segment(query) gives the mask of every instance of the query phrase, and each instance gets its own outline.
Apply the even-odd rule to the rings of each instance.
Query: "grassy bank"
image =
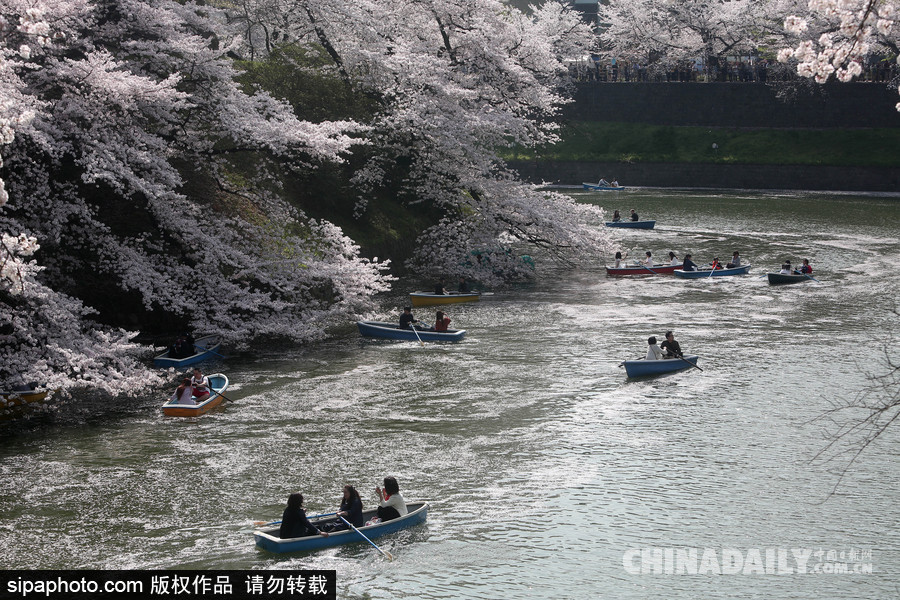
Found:
[[[654,162],[857,166],[900,167],[900,129],[856,129],[852,130],[830,129],[739,129],[661,126],[629,123],[577,121],[568,123],[561,131],[562,142],[554,146],[531,151],[518,148],[508,153],[507,158],[514,160],[585,161],[607,162]]]

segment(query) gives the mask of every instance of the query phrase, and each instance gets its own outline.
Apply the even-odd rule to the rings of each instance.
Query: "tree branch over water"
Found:
[[[879,372],[866,374],[867,385],[850,400],[833,400],[831,408],[811,422],[825,424],[828,442],[811,460],[827,463],[848,457],[848,462],[842,467],[838,478],[829,495],[833,495],[850,469],[867,449],[900,419],[900,363],[893,355],[894,351],[889,339],[883,347],[878,362]],[[899,318],[900,314],[895,308],[892,312]]]

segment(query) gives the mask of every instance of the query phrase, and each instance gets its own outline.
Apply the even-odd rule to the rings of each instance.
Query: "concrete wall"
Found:
[[[900,99],[896,88],[880,83],[831,84],[823,86],[806,86],[788,100],[779,99],[775,87],[760,83],[587,83],[579,84],[574,95],[575,102],[564,109],[565,118],[584,120],[631,122],[664,125],[731,127],[818,128],[900,127],[900,114],[895,107]]]
[[[878,83],[834,84],[819,87],[811,86],[788,101],[778,99],[775,88],[758,83],[586,83],[578,85],[574,104],[565,107],[564,117],[569,119],[643,123],[656,125],[767,128],[900,128],[900,115],[895,106],[900,99],[895,88]],[[624,186],[687,187],[900,192],[900,169],[815,166],[653,163],[544,162],[511,162],[527,181],[572,184],[614,177]],[[885,148],[885,152],[900,153],[900,148]]]

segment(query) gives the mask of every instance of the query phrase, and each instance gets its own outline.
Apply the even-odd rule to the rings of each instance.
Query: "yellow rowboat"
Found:
[[[49,394],[49,390],[25,390],[21,391],[6,391],[0,392],[0,419],[5,418],[10,418],[22,415],[28,405],[39,404],[43,402]]]
[[[410,293],[411,304],[416,307],[479,301],[481,294],[476,292],[468,293],[449,292],[443,295],[435,294],[431,292],[424,292],[419,291]]]
[[[218,373],[208,376],[210,386],[212,389],[210,396],[205,400],[197,404],[182,404],[169,400],[162,407],[163,411],[166,416],[188,417],[196,417],[208,412],[222,403],[225,398],[223,394],[229,385],[228,379],[224,374]]]

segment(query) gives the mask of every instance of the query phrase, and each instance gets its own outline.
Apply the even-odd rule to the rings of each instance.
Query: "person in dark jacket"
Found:
[[[413,315],[411,311],[411,307],[404,307],[404,311],[399,320],[399,329],[411,329],[412,325],[419,322]]]
[[[639,217],[637,212],[633,209],[631,209],[631,218],[630,216],[631,221],[639,221]]]
[[[285,539],[316,535],[328,535],[320,531],[310,523],[303,508],[303,495],[300,493],[292,493],[289,497],[287,505],[283,513],[279,534],[280,538]]]
[[[659,347],[666,353],[666,358],[675,357],[682,357],[683,355],[680,345],[674,338],[674,335],[672,331],[667,331],[665,334],[665,339]]]
[[[345,485],[343,489],[343,495],[338,514],[355,526],[360,527],[364,526],[363,513],[363,505],[359,492],[351,485]]]
[[[697,271],[697,265],[692,260],[692,254],[686,254],[683,263],[682,270],[687,271]]]
[[[323,525],[323,530],[330,533],[349,529],[346,523],[340,518],[342,517],[356,527],[364,527],[363,506],[361,498],[358,492],[353,486],[348,484],[344,486],[340,506],[336,514],[338,518],[330,520]]]
[[[358,492],[353,486],[348,484],[343,487],[340,506],[336,514],[338,518],[332,519],[322,525],[322,530],[329,533],[350,529],[341,518],[342,517],[356,527],[364,527],[363,506],[361,498]]]

